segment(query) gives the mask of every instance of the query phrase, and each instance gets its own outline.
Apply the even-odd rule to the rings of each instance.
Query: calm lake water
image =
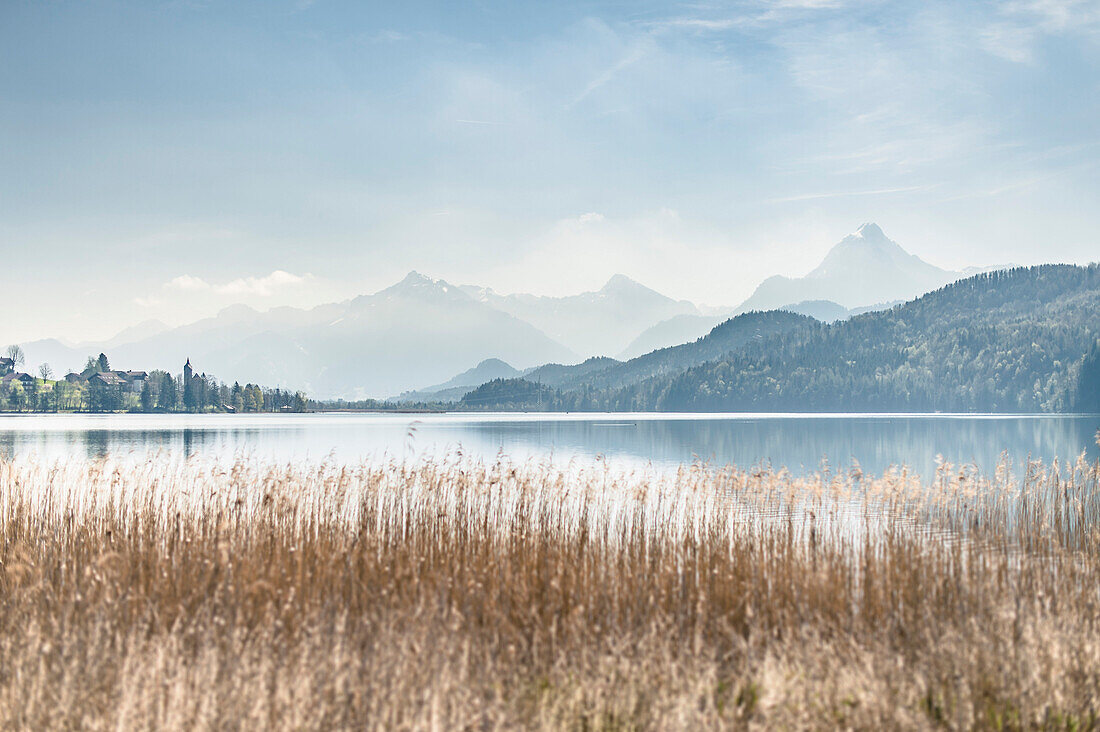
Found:
[[[662,469],[697,460],[748,467],[768,462],[800,472],[819,469],[824,459],[835,468],[845,468],[857,460],[866,472],[878,473],[902,463],[925,475],[933,471],[937,454],[952,463],[973,465],[991,474],[1004,451],[1018,465],[1029,458],[1071,460],[1084,451],[1092,461],[1099,457],[1095,436],[1100,426],[1100,416],[730,414],[507,414],[107,415],[0,415],[0,457],[109,457],[140,460],[157,451],[177,456],[228,456],[244,454],[263,459],[291,460],[332,458],[341,462],[444,454],[458,450],[469,456],[491,459],[501,452],[516,460],[548,459],[558,464],[601,457],[624,468],[649,465]]]

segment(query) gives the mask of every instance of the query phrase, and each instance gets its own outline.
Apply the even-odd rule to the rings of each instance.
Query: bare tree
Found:
[[[53,376],[53,371],[48,363],[41,363],[38,369],[39,376],[44,380],[50,380]]]
[[[12,360],[15,368],[21,367],[25,362],[25,354],[22,348],[18,345],[13,344],[7,347],[6,352],[6,356]]]

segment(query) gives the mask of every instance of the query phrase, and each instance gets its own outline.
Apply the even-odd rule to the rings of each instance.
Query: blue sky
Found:
[[[735,306],[768,274],[805,274],[843,235],[872,219],[905,248],[940,266],[1100,260],[1100,2],[1063,0],[992,2],[851,2],[822,0],[719,3],[613,2],[508,3],[182,2],[3,2],[0,6],[0,282],[20,316],[0,324],[0,342],[58,334],[74,340],[102,337],[149,316],[182,323],[233,302],[306,305],[377,290],[414,268],[434,276],[512,291],[563,294],[597,287],[620,271],[672,296]]]

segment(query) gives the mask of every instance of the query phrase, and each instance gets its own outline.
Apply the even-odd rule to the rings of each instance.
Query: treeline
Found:
[[[242,385],[237,381],[230,385],[208,375],[194,376],[186,383],[183,377],[159,370],[151,372],[139,395],[140,411],[151,412],[274,412],[285,411],[302,412],[307,411],[307,400],[301,392],[294,392],[277,388],[266,388],[250,383]]]
[[[437,402],[398,402],[374,399],[350,400],[342,399],[320,400],[308,399],[306,405],[308,411],[324,412],[353,411],[398,412],[404,413],[413,412],[443,412],[451,409],[455,406],[451,403]]]
[[[1099,412],[1100,404],[1100,266],[1045,265],[977,275],[887,311],[868,313],[831,325],[811,321],[801,327],[748,342],[723,357],[672,374],[657,376],[623,388],[599,388],[588,382],[569,390],[531,391],[537,386],[519,379],[497,381],[475,390],[459,403],[462,410],[501,409],[691,411]]]

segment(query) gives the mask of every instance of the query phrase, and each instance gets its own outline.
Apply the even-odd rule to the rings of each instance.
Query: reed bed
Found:
[[[1100,719],[1100,464],[1031,465],[1017,478],[1004,469],[987,479],[945,464],[929,482],[900,471],[869,477],[858,469],[800,477],[781,471],[686,466],[674,475],[460,459],[366,464],[272,464],[244,458],[231,462],[158,458],[139,464],[104,461],[0,461],[0,728],[370,729],[660,729],[709,728],[1096,729]]]

